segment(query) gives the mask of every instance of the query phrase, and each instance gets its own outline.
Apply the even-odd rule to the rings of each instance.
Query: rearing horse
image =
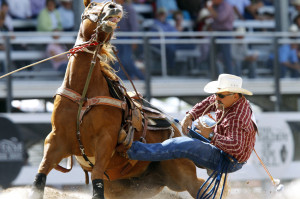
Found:
[[[51,122],[52,130],[45,140],[43,158],[40,164],[33,186],[30,198],[42,199],[46,182],[46,177],[53,168],[63,171],[58,163],[63,159],[74,155],[81,166],[84,170],[90,172],[93,186],[93,199],[104,199],[104,195],[108,199],[141,198],[151,197],[158,193],[166,186],[175,191],[187,191],[195,198],[199,188],[205,180],[197,178],[195,165],[189,160],[185,159],[168,160],[160,162],[130,161],[120,153],[116,149],[120,132],[124,129],[124,118],[126,113],[133,118],[135,114],[128,114],[128,100],[116,99],[112,97],[107,79],[118,82],[118,78],[108,64],[108,61],[113,59],[109,42],[113,32],[123,15],[123,11],[121,6],[112,2],[102,3],[96,3],[84,0],[85,9],[82,16],[82,20],[75,47],[73,54],[70,58],[63,83],[57,92],[55,99]],[[134,130],[134,141],[143,137],[148,143],[161,142],[173,136],[180,136],[180,132],[172,127],[158,130],[148,129],[146,123],[147,119],[145,115],[142,119],[145,123],[143,128],[137,128],[142,124],[133,127],[129,125],[129,131]]]

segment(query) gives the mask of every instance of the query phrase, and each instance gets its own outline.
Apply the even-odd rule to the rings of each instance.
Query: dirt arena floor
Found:
[[[231,199],[300,199],[300,179],[292,182],[284,184],[284,188],[281,192],[277,192],[274,187],[263,189],[260,187],[256,187],[254,183],[249,182],[236,184],[236,183],[232,184],[230,189],[229,194],[226,198]],[[62,191],[59,189],[48,187],[46,187],[44,199],[91,199],[91,190],[83,190],[79,189],[66,191]],[[1,191],[0,195],[0,199],[28,199],[29,187],[13,187]],[[193,199],[187,192],[183,192],[177,193],[165,188],[162,192],[151,199]]]

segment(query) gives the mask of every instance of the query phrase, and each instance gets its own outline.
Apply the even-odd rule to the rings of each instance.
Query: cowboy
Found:
[[[181,123],[184,135],[188,133],[188,127],[191,127],[194,120],[195,120],[207,112],[215,112],[217,124],[213,127],[208,127],[205,123],[201,122],[195,125],[198,130],[195,130],[210,141],[210,143],[205,142],[198,139],[185,136],[181,137],[172,138],[160,143],[146,144],[139,142],[133,142],[132,147],[126,152],[130,159],[146,161],[159,161],[180,158],[187,158],[193,161],[199,167],[204,167],[211,170],[216,170],[219,164],[223,151],[237,161],[229,161],[228,173],[240,170],[249,158],[254,147],[257,127],[255,123],[252,119],[253,114],[249,103],[244,95],[252,95],[252,92],[242,88],[242,78],[229,74],[220,74],[217,81],[213,81],[207,84],[204,88],[205,93],[215,93],[195,105],[190,111],[189,110]]]

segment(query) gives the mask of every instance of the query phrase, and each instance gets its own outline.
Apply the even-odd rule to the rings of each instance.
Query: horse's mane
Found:
[[[105,76],[106,76],[112,80],[116,80],[115,81],[119,80],[119,78],[116,74],[116,70],[109,65],[115,63],[116,59],[113,54],[112,45],[108,44],[106,44],[101,48],[101,52],[100,52],[102,59],[100,63],[101,67],[101,70]]]

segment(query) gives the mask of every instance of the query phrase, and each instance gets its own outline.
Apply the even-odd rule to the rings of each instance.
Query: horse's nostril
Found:
[[[110,4],[108,7],[112,9],[116,7],[114,4]]]

